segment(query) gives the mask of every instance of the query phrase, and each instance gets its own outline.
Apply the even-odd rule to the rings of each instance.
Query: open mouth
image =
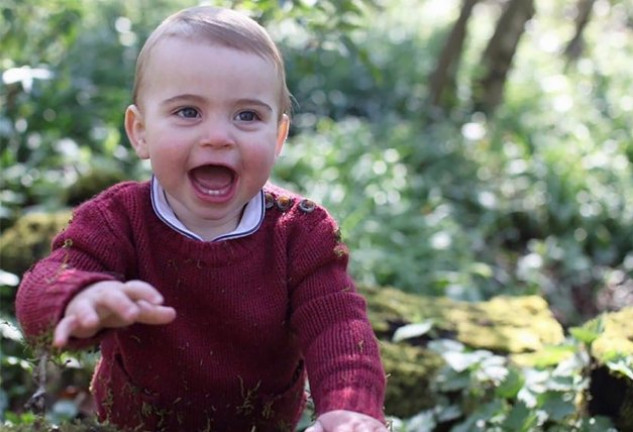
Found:
[[[229,194],[237,176],[234,170],[228,167],[220,165],[204,165],[191,170],[189,174],[191,180],[197,190],[210,197],[221,197]]]

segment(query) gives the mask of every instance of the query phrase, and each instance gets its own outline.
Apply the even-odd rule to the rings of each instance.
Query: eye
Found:
[[[236,116],[235,119],[239,121],[250,122],[254,121],[259,119],[259,116],[253,111],[241,111],[243,112],[239,112]]]
[[[196,118],[200,116],[198,110],[194,108],[190,107],[184,107],[175,112],[179,117],[188,118]]]

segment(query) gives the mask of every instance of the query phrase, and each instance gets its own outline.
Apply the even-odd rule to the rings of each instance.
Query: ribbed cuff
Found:
[[[384,423],[385,420],[383,410],[383,405],[384,401],[382,393],[378,389],[369,387],[359,387],[357,388],[348,388],[330,391],[315,401],[316,410],[319,415],[330,411],[339,410],[345,410],[352,411],[368,415]]]
[[[26,337],[29,342],[36,345],[40,342],[44,342],[41,335],[52,331],[63,316],[66,306],[76,294],[89,285],[101,281],[115,279],[105,274],[78,271],[73,269],[69,269],[58,273],[51,277],[44,276],[26,275],[24,285],[19,290],[16,303],[16,311]]]

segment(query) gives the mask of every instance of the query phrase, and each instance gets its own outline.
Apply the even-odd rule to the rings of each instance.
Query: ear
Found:
[[[278,133],[277,140],[275,148],[275,157],[280,155],[289,132],[290,122],[289,115],[283,114],[279,122],[278,127]]]
[[[142,113],[136,105],[130,105],[126,110],[124,123],[126,132],[129,140],[138,157],[141,159],[149,159],[149,152],[147,143],[145,137],[145,126]]]

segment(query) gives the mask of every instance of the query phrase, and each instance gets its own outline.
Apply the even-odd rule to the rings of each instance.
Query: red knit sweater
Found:
[[[293,431],[303,407],[306,371],[318,414],[340,408],[381,418],[385,383],[376,340],[366,316],[365,304],[347,273],[348,252],[339,237],[336,224],[323,208],[275,186],[266,186],[267,210],[262,226],[251,236],[218,242],[202,242],[182,236],[159,220],[151,207],[149,183],[126,182],[115,186],[77,208],[67,229],[55,238],[51,255],[34,266],[23,278],[16,300],[17,316],[29,340],[39,339],[59,321],[68,302],[81,289],[96,281],[141,279],[155,286],[178,314],[171,324],[156,326],[137,324],[121,330],[106,330],[92,340],[74,340],[74,349],[100,342],[101,358],[92,382],[100,418],[134,431],[253,431]]]

